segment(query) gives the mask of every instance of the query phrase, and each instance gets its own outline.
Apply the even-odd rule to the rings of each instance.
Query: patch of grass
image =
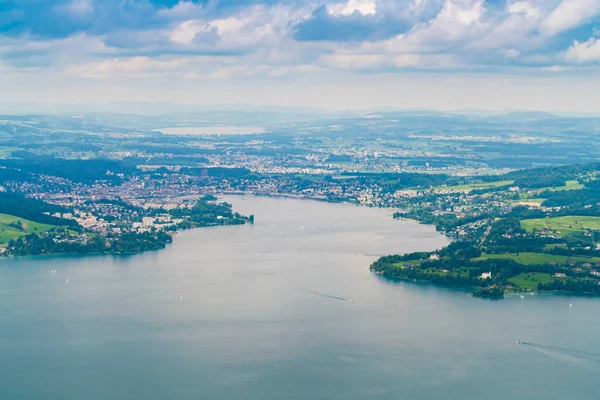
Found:
[[[600,263],[600,257],[580,256],[571,256],[568,261],[571,262],[591,263]]]
[[[547,199],[541,198],[529,198],[525,196],[523,197],[522,197],[518,200],[510,200],[510,202],[521,202],[536,203],[540,204],[544,202]]]
[[[546,273],[530,272],[532,273],[522,273],[513,277],[508,279],[510,283],[516,286],[532,290],[536,290],[539,283],[546,284],[551,282],[555,280],[550,274]]]
[[[408,261],[404,261],[397,263],[393,264],[394,267],[400,268],[404,268],[405,265],[410,267],[411,266],[417,266],[417,267],[421,265],[421,261],[419,260],[410,260]]]
[[[546,244],[544,247],[544,249],[563,248],[567,248],[567,245],[564,243],[555,243],[551,244]]]
[[[586,216],[565,216],[561,217],[521,220],[521,226],[526,230],[530,232],[534,229],[540,230],[545,229],[549,229],[558,233],[559,231],[561,236],[566,236],[573,233],[588,229],[592,230],[596,230],[600,229],[600,217]]]
[[[54,225],[43,224],[31,221],[18,217],[6,214],[0,214],[0,246],[6,247],[10,240],[32,233],[41,233],[49,230],[55,227]],[[21,223],[21,228],[17,227],[19,220]]]
[[[567,180],[565,186],[550,188],[547,190],[554,191],[577,190],[585,188],[584,187],[584,185],[579,183],[577,180],[569,180],[568,182]]]
[[[536,265],[550,263],[565,264],[568,260],[568,256],[528,252],[523,252],[521,253],[497,254],[482,254],[480,257],[472,259],[475,261],[493,259],[511,259],[523,265]]]
[[[479,257],[471,259],[474,261],[478,261],[492,259],[511,259],[523,265],[538,265],[550,263],[565,264],[570,262],[577,263],[600,263],[600,257],[580,256],[571,256],[529,252],[523,252],[519,253],[499,254],[483,254]]]

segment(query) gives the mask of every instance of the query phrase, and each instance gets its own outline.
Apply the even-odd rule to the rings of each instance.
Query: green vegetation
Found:
[[[125,226],[117,232],[105,231],[96,232],[67,229],[47,224],[42,224],[0,213],[0,246],[7,248],[3,255],[22,255],[105,253],[120,254],[162,249],[168,244],[172,242],[170,231],[208,226],[245,224],[254,222],[254,216],[246,217],[232,211],[231,205],[227,203],[216,203],[217,198],[211,195],[207,195],[188,207],[178,208],[169,211],[163,210],[154,210],[149,212],[179,220],[179,224],[168,224],[162,230],[160,225],[147,227],[137,230],[129,229]],[[119,200],[102,202],[114,206],[128,206]],[[132,211],[139,212],[140,210],[133,207]]]
[[[583,189],[585,185],[576,180],[567,180],[564,186],[561,186],[552,188],[548,188],[548,190],[554,191],[575,190]]]
[[[122,161],[98,158],[96,159],[65,159],[48,156],[40,156],[27,151],[16,151],[11,154],[13,158],[0,160],[0,165],[4,167],[25,172],[39,174],[52,175],[64,177],[74,182],[91,183],[99,180],[108,182],[112,184],[116,184],[122,181],[122,174],[130,174],[136,170],[135,165],[126,163]]]
[[[554,282],[555,278],[553,278],[549,273],[531,272],[529,273],[522,273],[508,279],[510,283],[518,287],[524,288],[532,291],[537,290],[539,284],[546,285],[550,283]]]
[[[28,255],[101,253],[122,254],[134,253],[165,248],[166,244],[172,242],[172,236],[164,231],[134,232],[129,232],[121,234],[95,235],[74,235],[62,229],[56,229],[40,235],[32,233],[9,242],[8,248],[11,255],[21,256]]]
[[[500,299],[504,297],[504,288],[494,285],[488,287],[475,289],[472,293],[474,297],[486,298],[491,299]]]
[[[521,221],[521,226],[530,233],[534,230],[542,230],[547,229],[558,233],[562,236],[566,236],[573,233],[584,230],[600,230],[600,217],[590,216],[561,216],[563,217],[558,217],[539,219],[530,219]]]
[[[74,227],[78,225],[74,220],[60,218],[49,215],[50,213],[63,212],[67,211],[65,208],[34,199],[25,197],[19,194],[7,192],[0,192],[0,213],[14,216],[31,221],[49,225],[61,225]]]
[[[596,177],[597,163],[511,172],[503,176],[490,178],[496,185],[460,193],[447,193],[423,190],[421,195],[406,198],[404,207],[409,211],[395,214],[396,217],[412,218],[424,223],[435,224],[438,230],[455,237],[458,241],[435,253],[421,253],[383,257],[371,266],[372,270],[386,277],[474,287],[473,295],[480,297],[497,298],[505,291],[531,291],[540,290],[600,294],[600,182]],[[510,176],[519,189],[507,190],[505,183]],[[463,189],[469,188],[469,183],[453,187]]]
[[[220,203],[215,202],[216,196],[208,195],[196,202],[194,206],[190,208],[180,208],[169,211],[172,217],[184,220],[176,227],[180,229],[187,229],[197,227],[201,227],[221,225],[241,225],[254,222],[254,215],[247,217],[232,211],[232,206],[226,202]]]
[[[497,259],[509,259],[524,265],[535,265],[551,263],[558,263],[562,264],[566,263],[569,257],[567,256],[542,253],[525,252],[521,253],[497,254],[483,254],[479,257],[472,259],[475,261],[479,261]]]
[[[0,247],[5,247],[8,245],[9,241],[29,234],[46,232],[55,227],[54,225],[42,224],[24,219],[15,216],[4,214],[0,214]]]

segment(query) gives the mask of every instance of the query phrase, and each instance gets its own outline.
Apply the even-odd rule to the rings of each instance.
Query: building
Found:
[[[490,272],[484,272],[483,274],[482,272],[481,278],[484,279],[488,279],[492,277],[492,273]]]
[[[150,217],[143,217],[142,219],[142,223],[144,227],[150,227],[152,226],[154,222],[154,218]]]

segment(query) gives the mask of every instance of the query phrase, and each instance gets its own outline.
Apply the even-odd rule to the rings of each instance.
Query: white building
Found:
[[[484,272],[483,274],[482,272],[481,278],[484,279],[488,279],[492,277],[492,273],[490,272]]]
[[[142,219],[142,223],[144,227],[150,227],[152,226],[154,222],[154,218],[150,217],[143,217]]]

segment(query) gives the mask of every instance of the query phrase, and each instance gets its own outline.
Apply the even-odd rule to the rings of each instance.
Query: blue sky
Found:
[[[55,102],[166,101],[199,104],[226,102],[248,102],[260,104],[311,105],[333,108],[348,108],[385,106],[440,108],[529,108],[534,109],[600,111],[600,0],[223,0],[184,1],[170,0],[0,0],[0,90],[0,102]]]

